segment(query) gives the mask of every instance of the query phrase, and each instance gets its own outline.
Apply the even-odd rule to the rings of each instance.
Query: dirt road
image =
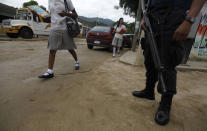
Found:
[[[57,53],[55,65],[55,78],[48,80],[41,80],[36,77],[44,72],[47,66],[48,50],[46,49],[47,41],[2,41],[0,44],[0,131],[167,131],[207,131],[207,73],[197,72],[178,72],[178,93],[174,98],[171,114],[171,121],[167,126],[163,127],[158,126],[154,121],[154,116],[160,99],[160,95],[156,93],[156,101],[149,101],[135,98],[130,94],[134,90],[139,90],[144,88],[145,82],[145,71],[143,68],[130,66],[119,62],[119,57],[111,58],[112,53],[104,49],[88,50],[84,42],[78,41],[78,54],[81,67],[79,71],[74,71],[74,61],[71,56],[65,51],[61,51]]]

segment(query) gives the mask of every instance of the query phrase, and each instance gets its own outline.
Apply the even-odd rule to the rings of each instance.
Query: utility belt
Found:
[[[152,8],[148,10],[147,9],[147,14],[149,18],[154,20],[158,23],[156,24],[164,24],[167,18],[168,19],[170,15],[170,14],[176,11],[176,12],[180,12],[177,14],[181,13],[179,14],[185,14],[185,16],[187,11],[184,9],[180,7],[170,6],[166,7],[158,8]]]

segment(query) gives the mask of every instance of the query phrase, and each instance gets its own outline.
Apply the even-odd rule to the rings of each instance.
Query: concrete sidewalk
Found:
[[[128,51],[121,56],[120,58],[120,62],[124,62],[123,63],[132,65],[137,66],[144,66],[144,58],[141,51],[139,50],[135,52],[131,51]],[[196,71],[207,72],[207,61],[196,61],[195,58],[192,60],[188,60],[187,64],[177,66],[177,70],[180,71]]]

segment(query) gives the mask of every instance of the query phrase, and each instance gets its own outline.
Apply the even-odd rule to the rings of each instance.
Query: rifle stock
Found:
[[[145,34],[146,32],[147,39],[149,43],[150,48],[153,59],[154,64],[156,69],[157,69],[158,73],[158,79],[161,85],[162,89],[165,94],[166,90],[166,86],[164,81],[163,74],[164,67],[162,66],[158,50],[156,41],[152,30],[150,21],[147,15],[147,12],[145,8],[145,4],[144,0],[141,0],[143,15],[143,16],[145,23],[146,29]]]

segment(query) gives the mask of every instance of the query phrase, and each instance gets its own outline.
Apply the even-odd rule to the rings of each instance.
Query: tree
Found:
[[[23,8],[27,8],[25,7],[33,5],[38,5],[38,2],[33,0],[31,0],[28,2],[23,3]]]
[[[130,22],[127,26],[127,33],[132,34],[134,34],[135,27],[134,29],[135,25],[135,22],[131,23]]]
[[[138,7],[139,0],[120,0],[119,2],[119,6],[124,9],[124,13],[125,15],[136,16],[137,11]]]
[[[40,9],[41,8],[46,11],[48,11],[45,9],[47,8],[42,5],[40,5]]]

